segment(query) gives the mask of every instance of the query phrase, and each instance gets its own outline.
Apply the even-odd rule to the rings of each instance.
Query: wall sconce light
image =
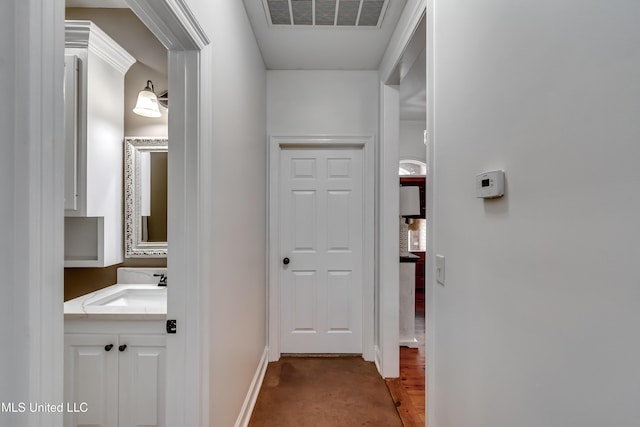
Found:
[[[419,187],[415,186],[400,186],[400,217],[415,216],[419,216],[421,212],[420,211],[420,200]],[[412,219],[406,218],[405,222],[410,225]]]
[[[142,116],[156,118],[161,116],[158,105],[158,98],[155,93],[153,84],[151,80],[148,80],[145,88],[139,92],[136,105],[132,112]]]

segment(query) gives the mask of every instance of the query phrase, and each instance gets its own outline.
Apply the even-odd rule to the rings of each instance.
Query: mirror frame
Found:
[[[125,224],[124,237],[126,258],[147,257],[158,258],[167,256],[167,242],[145,242],[141,240],[142,231],[140,225],[141,204],[139,195],[141,191],[140,170],[141,152],[159,152],[168,151],[168,138],[158,137],[125,137],[125,163],[124,168],[125,202]]]

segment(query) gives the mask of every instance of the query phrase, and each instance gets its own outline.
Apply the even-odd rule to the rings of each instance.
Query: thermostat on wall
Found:
[[[504,171],[500,170],[490,171],[476,175],[476,197],[481,198],[494,198],[504,196]]]

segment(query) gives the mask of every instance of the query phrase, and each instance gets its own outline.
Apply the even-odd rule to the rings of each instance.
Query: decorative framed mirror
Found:
[[[167,257],[167,184],[168,138],[151,138],[125,137],[125,157],[124,174],[125,196],[125,228],[124,232],[125,248],[125,257],[130,258],[141,257]]]

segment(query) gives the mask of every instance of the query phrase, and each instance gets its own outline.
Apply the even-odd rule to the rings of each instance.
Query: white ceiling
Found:
[[[268,69],[312,69],[377,70],[390,38],[407,0],[389,0],[387,10],[380,26],[376,28],[304,27],[269,26],[262,0],[243,0],[247,12],[266,65]],[[425,30],[423,21],[411,41],[398,65],[400,80],[401,120],[424,120],[426,115],[425,60]],[[66,0],[66,7],[74,7],[129,8],[124,0]]]
[[[356,70],[377,70],[390,38],[407,0],[390,0],[385,15],[379,28],[352,27],[346,28],[330,26],[326,27],[270,26],[262,0],[243,0],[248,15],[267,68],[277,70],[310,69],[314,70],[327,69]]]
[[[72,7],[95,8],[127,8],[129,7],[124,0],[66,0],[66,7]]]
[[[380,27],[301,27],[271,26],[268,22],[263,0],[243,0],[248,15],[267,68],[272,69],[335,69],[358,70],[377,70],[390,38],[407,0],[389,0]],[[129,8],[124,0],[66,0],[66,7],[107,8]]]

